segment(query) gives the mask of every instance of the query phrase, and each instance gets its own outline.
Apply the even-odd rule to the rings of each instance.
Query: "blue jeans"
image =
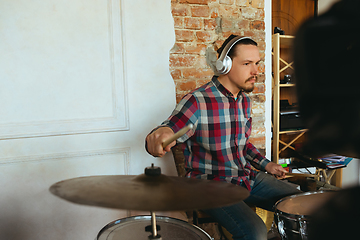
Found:
[[[233,240],[243,239],[250,240],[263,240],[267,239],[267,230],[265,225],[261,218],[247,205],[247,203],[271,211],[273,211],[274,204],[283,197],[301,192],[294,187],[270,175],[263,172],[259,172],[256,177],[253,187],[248,198],[234,205],[211,209],[203,210],[204,212],[214,218],[221,225],[227,229],[233,236]]]

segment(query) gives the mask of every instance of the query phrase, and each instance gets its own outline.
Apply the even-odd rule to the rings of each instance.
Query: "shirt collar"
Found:
[[[242,91],[239,92],[238,95],[239,96],[232,96],[234,95],[220,83],[218,79],[218,76],[213,76],[212,81],[215,86],[221,93],[227,97],[233,97],[235,100],[235,97],[236,97],[236,100],[242,93]]]

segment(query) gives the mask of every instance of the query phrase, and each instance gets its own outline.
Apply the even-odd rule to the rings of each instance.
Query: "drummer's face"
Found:
[[[231,69],[228,74],[219,77],[220,82],[231,92],[236,96],[239,91],[244,90],[245,92],[249,92],[253,91],[256,80],[259,73],[258,66],[261,61],[259,51],[257,46],[253,45],[237,45],[235,51],[235,55],[232,60],[232,65]]]

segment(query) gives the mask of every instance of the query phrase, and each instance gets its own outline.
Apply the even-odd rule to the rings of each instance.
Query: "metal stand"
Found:
[[[157,230],[156,219],[155,212],[151,211],[151,221],[152,231],[152,235],[149,236],[148,239],[153,240],[162,240],[161,235],[159,235],[157,234]]]

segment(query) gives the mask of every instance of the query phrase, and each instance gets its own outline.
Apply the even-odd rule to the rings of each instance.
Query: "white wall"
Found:
[[[147,154],[144,147],[144,139],[148,132],[166,118],[175,105],[175,86],[169,71],[169,52],[175,42],[173,21],[170,0],[110,0],[104,1],[84,0],[18,0],[14,1],[0,1],[0,53],[0,172],[0,184],[2,191],[0,198],[0,239],[22,240],[49,239],[56,240],[93,239],[103,226],[110,222],[134,213],[126,211],[78,205],[67,202],[50,194],[48,189],[53,183],[70,178],[93,175],[135,175],[143,173],[144,169],[152,163],[162,168],[164,174],[175,175],[176,171],[171,153],[160,159],[156,159]]]
[[[328,10],[334,3],[340,1],[338,0],[318,0],[318,14],[320,14]]]
[[[264,0],[265,4],[264,8],[265,12],[265,35],[266,33],[265,40],[266,44],[265,57],[265,99],[266,97],[265,106],[265,125],[266,131],[265,135],[266,139],[266,158],[271,159],[272,150],[271,146],[272,128],[271,130],[272,116],[271,104],[272,96],[272,53],[271,55],[272,49],[272,32],[273,34],[272,25],[272,5],[271,1]]]
[[[359,159],[353,159],[348,165],[346,168],[343,168],[342,181],[342,187],[349,187],[353,186],[358,185],[360,184],[360,166]]]

